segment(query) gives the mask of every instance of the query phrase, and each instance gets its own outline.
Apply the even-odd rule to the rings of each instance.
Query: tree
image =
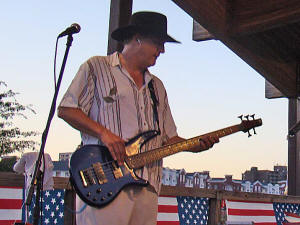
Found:
[[[11,156],[13,157],[3,158],[0,162],[0,172],[13,172],[13,167],[16,162],[17,162],[17,157],[15,156]]]
[[[35,114],[35,111],[33,110],[31,105],[23,105],[18,102],[16,98],[17,93],[11,90],[7,90],[7,86],[5,82],[0,81],[0,157],[16,151],[18,152],[22,152],[26,149],[30,148],[34,150],[38,142],[31,140],[31,137],[38,135],[39,133],[35,131],[24,131],[14,125],[13,120],[20,117],[27,119],[25,112],[30,112]]]

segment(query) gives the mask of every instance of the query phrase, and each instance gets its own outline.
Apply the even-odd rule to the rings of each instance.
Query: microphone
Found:
[[[76,23],[74,23],[64,31],[63,32],[59,34],[58,38],[60,38],[67,35],[71,35],[77,33],[79,33],[81,29],[80,25]]]

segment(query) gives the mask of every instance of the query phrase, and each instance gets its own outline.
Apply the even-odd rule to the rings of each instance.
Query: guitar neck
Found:
[[[173,144],[163,146],[159,148],[155,149],[135,155],[129,156],[125,159],[127,164],[130,168],[135,169],[140,168],[147,164],[157,161],[165,157],[175,154],[179,152],[186,151],[195,147],[199,146],[201,138],[209,136],[219,137],[220,138],[241,131],[242,129],[240,124],[236,125],[225,128],[212,132],[202,135],[180,142]]]

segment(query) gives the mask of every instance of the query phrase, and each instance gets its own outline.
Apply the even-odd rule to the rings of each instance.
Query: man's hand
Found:
[[[101,133],[101,137],[100,138],[104,145],[107,147],[111,154],[113,158],[113,159],[117,161],[119,166],[122,166],[124,163],[124,159],[126,155],[125,144],[124,140],[123,140],[119,137],[108,130],[105,130],[105,131]]]
[[[189,150],[191,152],[200,152],[205,150],[209,150],[208,149],[213,147],[214,144],[219,142],[219,138],[214,136],[205,136],[200,139],[200,145]]]

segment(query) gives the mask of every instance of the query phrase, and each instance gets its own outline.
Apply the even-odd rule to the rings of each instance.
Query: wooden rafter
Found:
[[[247,34],[260,32],[283,26],[288,24],[295,23],[300,21],[300,1],[298,0],[259,0],[253,0],[249,1],[241,0],[235,0],[232,7],[233,22],[231,32],[230,30],[231,35],[243,35]]]
[[[272,42],[272,30],[276,29],[274,24],[278,23],[283,24],[289,24],[297,21],[300,17],[300,13],[297,17],[300,2],[296,0],[291,0],[291,2],[298,3],[294,7],[285,0],[263,0],[265,1],[254,0],[248,1],[242,0],[171,0],[185,11],[213,35],[217,39],[221,41],[233,51],[248,64],[263,76],[282,92],[286,97],[294,97],[298,95],[296,87],[296,70],[298,61],[292,57],[289,58],[290,55],[297,55],[297,53],[291,51],[292,47],[282,50],[284,46]],[[269,10],[272,16],[275,12],[284,12],[285,16],[283,15],[272,18],[264,14],[267,10],[267,3],[271,4],[273,2],[277,3]],[[260,36],[256,36],[257,32],[271,29],[269,33],[263,34]],[[243,32],[248,35],[236,35],[238,31]],[[252,29],[251,33],[247,29]],[[238,22],[235,18],[239,18]],[[289,12],[288,8],[292,9]]]

